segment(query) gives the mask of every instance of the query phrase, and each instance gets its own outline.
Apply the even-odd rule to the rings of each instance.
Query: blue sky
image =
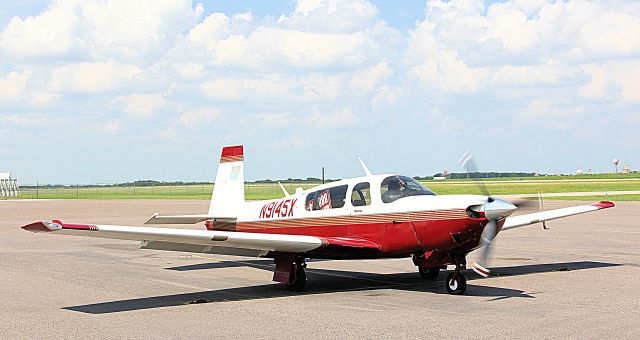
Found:
[[[177,180],[212,180],[222,145],[245,144],[247,179],[317,176],[324,165],[330,178],[362,175],[356,157],[362,157],[373,172],[397,172],[410,175],[428,175],[445,170],[457,171],[457,160],[467,149],[472,151],[481,170],[573,173],[577,170],[612,171],[611,159],[626,157],[634,169],[639,163],[640,89],[640,3],[636,1],[376,1],[311,0],[289,1],[58,1],[1,2],[0,22],[0,171],[10,171],[24,183],[74,183],[119,182],[138,179]]]

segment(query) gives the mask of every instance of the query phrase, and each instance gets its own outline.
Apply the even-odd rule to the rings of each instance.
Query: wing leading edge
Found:
[[[615,203],[603,201],[602,202],[591,204],[551,210],[528,214],[510,217],[507,218],[501,230],[503,231],[551,220],[570,216],[614,207]]]

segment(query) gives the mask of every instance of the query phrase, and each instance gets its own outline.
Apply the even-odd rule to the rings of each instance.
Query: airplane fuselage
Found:
[[[312,257],[339,258],[402,257],[417,253],[432,252],[438,254],[467,253],[478,245],[479,238],[487,221],[482,214],[470,215],[467,211],[468,206],[482,206],[488,197],[476,195],[421,195],[404,197],[388,203],[384,203],[381,183],[387,178],[398,175],[375,175],[333,182],[298,192],[280,199],[246,202],[234,225],[216,225],[216,222],[208,223],[207,228],[214,230],[227,230],[262,233],[315,236],[327,238],[356,238],[370,241],[379,245],[379,252],[364,252],[360,254],[342,254],[333,252],[306,254]],[[321,197],[322,193],[338,192],[338,198],[331,197],[325,198]],[[309,195],[314,195],[320,203],[315,206],[309,204],[312,200]],[[363,191],[357,188],[367,187],[367,197],[363,197]],[[336,198],[339,202],[324,202]]]

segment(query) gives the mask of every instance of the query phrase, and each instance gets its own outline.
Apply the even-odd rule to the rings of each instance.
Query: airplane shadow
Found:
[[[309,281],[305,292],[293,292],[286,290],[284,286],[277,283],[188,293],[157,296],[66,307],[61,309],[91,314],[103,314],[184,305],[194,303],[209,303],[233,301],[254,300],[282,297],[312,295],[353,291],[371,291],[389,289],[428,293],[447,294],[444,285],[445,273],[441,273],[437,281],[426,281],[420,278],[417,273],[377,274],[336,270],[307,268],[307,276]],[[620,266],[619,264],[600,262],[580,261],[492,268],[492,272],[499,276],[514,276],[557,271],[578,270]],[[491,301],[517,297],[535,298],[521,290],[468,284],[466,296],[489,297]],[[192,270],[211,269],[234,266],[247,266],[272,271],[272,260],[249,260],[247,261],[227,261],[169,268],[171,270]],[[465,271],[468,283],[481,278],[469,271]]]

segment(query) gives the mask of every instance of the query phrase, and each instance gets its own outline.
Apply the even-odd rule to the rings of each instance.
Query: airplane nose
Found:
[[[511,203],[505,200],[497,198],[493,198],[484,203],[484,209],[486,218],[490,220],[496,220],[504,218],[508,216],[515,211],[517,207]]]

